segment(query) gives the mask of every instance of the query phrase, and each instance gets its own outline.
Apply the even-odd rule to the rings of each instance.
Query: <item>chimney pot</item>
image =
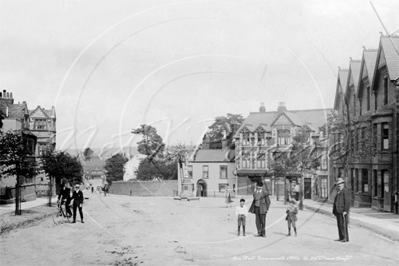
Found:
[[[261,112],[266,112],[266,109],[264,105],[264,102],[261,102],[259,110]]]

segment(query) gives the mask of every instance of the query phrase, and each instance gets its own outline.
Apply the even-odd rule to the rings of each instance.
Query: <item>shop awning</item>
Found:
[[[265,170],[237,170],[236,173],[237,176],[257,177],[263,177],[267,176],[267,171]]]

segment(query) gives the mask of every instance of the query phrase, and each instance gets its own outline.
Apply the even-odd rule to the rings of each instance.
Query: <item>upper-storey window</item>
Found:
[[[382,149],[385,150],[389,149],[389,124],[387,123],[383,123],[381,124],[382,128]]]
[[[44,119],[36,119],[35,122],[35,129],[40,130],[46,130],[47,128],[47,123],[46,121],[48,120]]]
[[[278,140],[278,144],[281,145],[287,145],[291,143],[290,130],[286,129],[281,129],[277,131]]]
[[[384,91],[384,105],[388,104],[388,78],[389,77],[385,76],[383,81]]]
[[[370,88],[368,85],[366,89],[367,97],[367,111],[371,110],[370,109]]]

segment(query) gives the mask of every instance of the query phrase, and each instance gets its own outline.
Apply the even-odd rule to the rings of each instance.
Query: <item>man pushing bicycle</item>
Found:
[[[57,203],[62,205],[65,204],[66,215],[69,217],[73,216],[69,206],[71,201],[71,190],[69,187],[69,183],[67,182],[65,182],[63,186],[62,186],[59,194]]]

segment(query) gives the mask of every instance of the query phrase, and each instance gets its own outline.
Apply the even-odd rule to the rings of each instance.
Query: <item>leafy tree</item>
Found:
[[[228,141],[226,144],[231,145],[234,136],[244,121],[244,119],[241,115],[228,113],[227,116],[220,116],[215,118],[215,120],[211,126],[209,126],[210,131],[208,132],[211,142],[218,143],[223,139],[224,135],[224,131],[226,131],[226,137]],[[215,148],[220,148],[221,144],[217,147]]]
[[[149,156],[155,152],[163,143],[162,137],[159,136],[155,127],[148,125],[143,124],[139,128],[135,129],[132,130],[132,133],[137,135],[141,135],[142,136],[142,140],[137,143],[138,145],[137,149],[139,153],[145,155]],[[159,154],[163,151],[161,150],[160,149]]]
[[[15,214],[20,215],[20,193],[21,178],[34,178],[39,170],[34,156],[36,137],[28,131],[22,130],[16,130],[14,131],[8,131],[4,133],[0,131],[0,177],[6,177],[15,176],[17,181],[16,184],[16,205]]]
[[[106,160],[104,168],[105,169],[106,181],[107,181],[110,186],[114,180],[115,181],[123,180],[124,172],[124,166],[128,160],[123,154],[118,153],[114,155],[110,158]]]
[[[77,157],[72,156],[68,153],[63,151],[55,151],[51,148],[45,151],[44,151],[40,159],[41,161],[41,167],[45,173],[49,176],[50,180],[49,187],[49,206],[51,206],[51,201],[53,185],[54,181],[58,184],[60,184],[62,179],[71,183],[82,183],[83,169],[81,164]]]
[[[140,163],[139,166],[135,172],[138,180],[152,180],[156,179],[165,180],[177,180],[177,175],[178,169],[176,160],[159,159],[155,159],[155,163],[148,158],[144,158]]]
[[[344,176],[348,176],[349,164],[353,163],[361,159],[365,160],[369,159],[376,154],[377,137],[378,133],[376,132],[373,133],[373,128],[370,121],[367,117],[354,115],[356,109],[347,105],[345,101],[343,101],[343,110],[340,115],[337,111],[333,111],[328,115],[327,122],[328,133],[333,139],[333,145],[330,147],[329,156],[333,161],[342,163],[344,172]],[[351,189],[351,184],[347,183],[346,185]]]

